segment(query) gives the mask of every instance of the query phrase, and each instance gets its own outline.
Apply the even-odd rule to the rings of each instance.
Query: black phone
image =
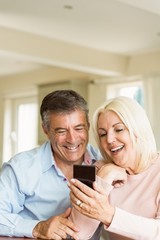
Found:
[[[73,165],[73,177],[77,179],[88,186],[92,188],[93,188],[93,182],[95,181],[96,175],[96,169],[94,165],[75,165],[77,164]]]

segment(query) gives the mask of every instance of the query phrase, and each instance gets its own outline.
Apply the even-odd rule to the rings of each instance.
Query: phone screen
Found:
[[[94,165],[74,165],[73,168],[73,177],[77,179],[85,184],[90,187],[93,188],[93,183],[95,180],[96,173],[96,169]]]

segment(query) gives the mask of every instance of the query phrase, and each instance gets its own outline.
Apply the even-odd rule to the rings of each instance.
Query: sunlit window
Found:
[[[31,97],[6,99],[5,104],[4,124],[3,141],[3,162],[5,162],[9,160],[13,155],[22,151],[28,150],[37,146],[38,138],[37,140],[38,130],[38,106],[37,99],[38,98],[34,97],[29,96]]]
[[[108,86],[107,91],[107,98],[113,98],[119,96],[126,96],[134,99],[138,102],[143,106],[144,106],[144,101],[143,86],[141,82],[137,82],[135,83],[119,84],[115,84]]]
[[[17,111],[18,117],[17,136],[17,152],[23,151],[31,148],[37,145],[37,118],[38,120],[37,111],[37,104],[35,103],[27,103],[25,104],[20,104],[18,107],[18,113]]]

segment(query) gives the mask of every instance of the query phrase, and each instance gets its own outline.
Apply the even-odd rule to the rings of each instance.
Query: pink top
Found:
[[[110,203],[116,207],[116,210],[112,221],[109,227],[105,227],[111,240],[125,240],[129,239],[142,240],[160,240],[160,157],[158,157],[157,161],[150,166],[147,170],[139,174],[135,175],[128,175],[127,183],[119,188],[114,188],[110,193],[109,199]],[[90,238],[93,234],[98,226],[99,222],[89,218],[85,217],[85,222],[83,222],[84,216],[73,209],[74,221],[76,223],[78,223],[80,230],[80,239],[86,240]],[[108,186],[106,183],[106,189]]]

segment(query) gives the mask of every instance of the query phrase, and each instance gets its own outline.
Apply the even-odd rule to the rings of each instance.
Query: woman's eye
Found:
[[[119,132],[120,132],[124,130],[124,128],[119,128],[121,129],[117,129],[114,131]]]
[[[102,133],[98,135],[100,136],[98,137],[102,137],[100,138],[107,136],[107,133]]]

